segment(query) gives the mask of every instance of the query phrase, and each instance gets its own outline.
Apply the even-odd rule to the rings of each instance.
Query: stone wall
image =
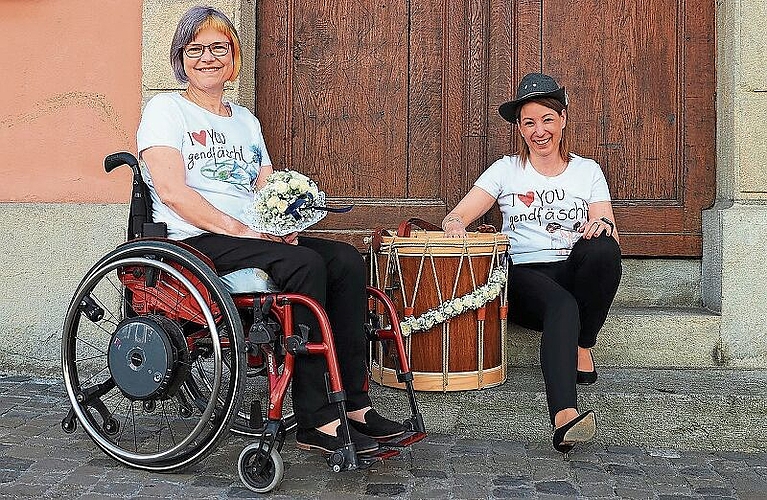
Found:
[[[767,267],[767,169],[765,163],[767,151],[767,4],[762,0],[721,0],[717,4],[717,199],[715,206],[704,212],[704,249],[702,275],[702,291],[704,306],[722,314],[721,330],[723,350],[732,365],[767,366],[767,294],[761,274]]]

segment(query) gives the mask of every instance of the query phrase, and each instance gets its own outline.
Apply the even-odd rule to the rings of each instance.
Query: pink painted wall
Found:
[[[107,175],[103,169],[103,156],[118,150],[135,150],[135,133],[141,111],[141,64],[142,0],[0,0],[0,39],[5,67],[0,82],[0,202],[76,202],[95,203],[128,202],[130,179],[127,171]]]

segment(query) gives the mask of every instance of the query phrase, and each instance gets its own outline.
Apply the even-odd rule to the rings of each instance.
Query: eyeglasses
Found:
[[[202,57],[206,48],[210,51],[211,55],[215,57],[221,57],[227,55],[229,51],[229,42],[215,42],[208,45],[198,44],[189,44],[183,49],[186,56],[190,58],[195,59]]]

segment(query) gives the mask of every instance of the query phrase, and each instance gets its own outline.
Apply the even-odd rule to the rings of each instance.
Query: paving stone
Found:
[[[423,500],[442,499],[449,498],[450,494],[450,490],[446,488],[436,488],[432,486],[416,486],[410,493],[410,500]]]
[[[46,496],[46,491],[52,487],[47,484],[14,483],[13,485],[10,485],[2,490],[2,494],[15,498],[41,498]]]
[[[534,489],[521,487],[517,488],[500,487],[492,489],[492,496],[495,498],[536,498],[538,497],[537,493]]]
[[[614,491],[617,496],[621,498],[627,499],[642,500],[652,500],[655,498],[655,494],[651,491],[647,490],[627,488],[620,487],[616,487]]]
[[[605,470],[609,472],[611,475],[622,476],[631,476],[642,477],[646,476],[645,472],[641,468],[637,467],[620,464],[611,463],[605,465]]]
[[[379,483],[377,484],[370,484],[366,487],[365,494],[369,495],[389,498],[400,495],[406,492],[407,488],[405,484],[395,483]]]
[[[581,484],[579,486],[582,495],[588,498],[607,498],[615,496],[612,484],[600,483]]]
[[[536,491],[543,493],[560,495],[573,496],[577,495],[577,490],[572,484],[566,481],[543,481],[534,483]]]
[[[701,487],[695,489],[694,493],[701,495],[731,496],[733,492],[733,488],[723,487]]]
[[[438,470],[420,469],[417,468],[412,470],[412,475],[417,478],[428,478],[445,479],[448,477],[446,472],[442,470]]]

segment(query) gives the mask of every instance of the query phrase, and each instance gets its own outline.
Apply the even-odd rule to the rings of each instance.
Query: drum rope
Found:
[[[443,328],[442,326],[443,333],[442,337],[443,337],[442,363],[443,381],[442,385],[443,387],[443,392],[445,392],[448,384],[449,361],[450,343],[450,331],[449,327],[450,323],[449,321],[443,323]]]
[[[478,335],[477,341],[478,349],[478,373],[479,387],[483,386],[484,355],[484,341],[485,321],[478,318],[478,327],[477,325]]]

